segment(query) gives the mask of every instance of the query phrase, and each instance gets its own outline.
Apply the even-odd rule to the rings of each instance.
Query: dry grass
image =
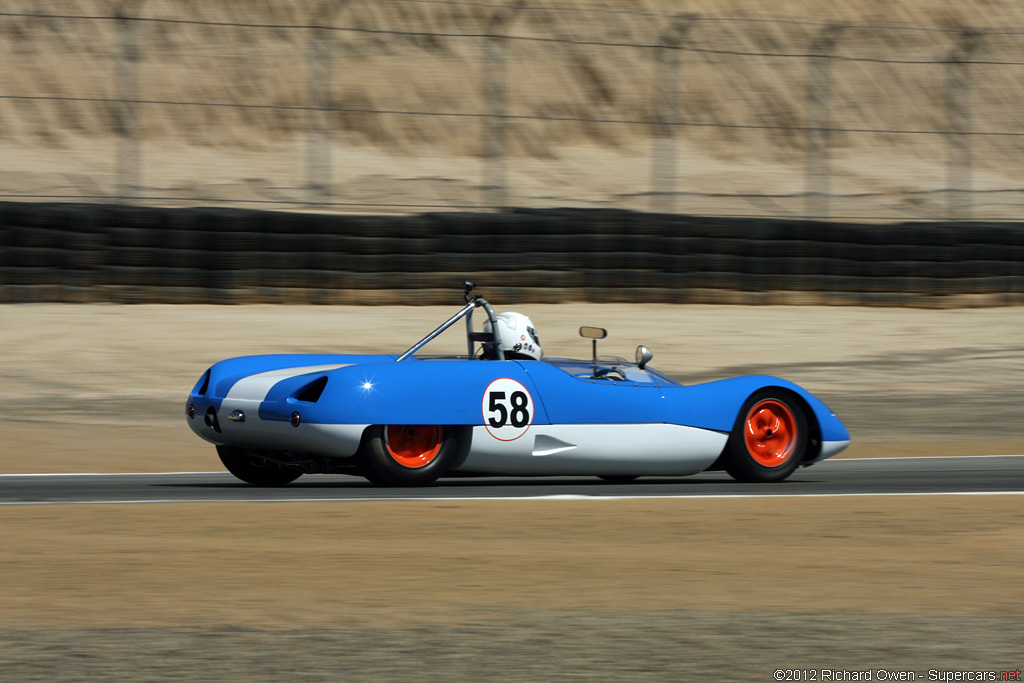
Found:
[[[492,608],[515,613],[576,610],[595,613],[670,610],[820,614],[915,614],[925,616],[1024,616],[1019,567],[1024,558],[1019,532],[1024,514],[1015,496],[977,498],[740,500],[579,501],[226,504],[3,508],[0,535],[6,587],[0,595],[0,609],[6,627],[119,627],[190,626],[200,614],[204,623],[301,628],[322,626],[377,627],[388,625],[459,624]]]

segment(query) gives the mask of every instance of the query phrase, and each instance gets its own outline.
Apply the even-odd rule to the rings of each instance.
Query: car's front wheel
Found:
[[[457,427],[433,425],[378,425],[372,427],[364,440],[361,463],[367,479],[376,485],[391,486],[419,486],[431,484],[455,464],[462,448]]]
[[[264,458],[257,453],[236,447],[218,444],[217,449],[219,457],[226,468],[236,477],[252,485],[269,487],[282,486],[292,482],[303,474],[300,470],[288,467],[281,466]]]
[[[803,411],[791,394],[776,390],[763,390],[750,397],[741,410],[726,446],[725,469],[735,479],[746,482],[777,482],[786,479],[804,459],[808,441],[808,421]]]

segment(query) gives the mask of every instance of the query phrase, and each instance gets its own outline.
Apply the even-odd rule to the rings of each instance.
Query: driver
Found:
[[[503,352],[506,359],[523,360],[541,360],[542,352],[536,332],[532,322],[527,316],[516,312],[506,312],[496,315],[496,329],[495,333],[496,341]],[[489,333],[493,331],[489,319],[484,325],[484,332]],[[497,356],[493,354],[487,354],[485,350],[485,357],[493,359]]]

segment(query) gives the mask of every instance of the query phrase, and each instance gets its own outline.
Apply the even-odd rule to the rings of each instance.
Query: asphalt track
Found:
[[[351,501],[372,500],[529,499],[799,496],[974,494],[1024,494],[1024,455],[1000,456],[885,458],[834,460],[799,470],[785,482],[774,484],[741,484],[719,471],[680,478],[645,477],[627,484],[611,484],[592,477],[494,478],[446,479],[429,488],[380,489],[357,477],[309,475],[283,488],[256,488],[243,483],[227,473],[74,474],[52,475],[0,475],[0,505],[252,502]]]

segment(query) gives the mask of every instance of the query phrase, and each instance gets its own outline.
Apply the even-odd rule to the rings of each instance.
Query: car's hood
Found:
[[[218,398],[226,397],[232,391],[242,390],[247,394],[263,390],[263,396],[276,384],[294,378],[298,389],[306,375],[323,372],[358,364],[389,362],[396,359],[397,355],[317,354],[276,354],[239,357],[221,361],[213,365],[201,378],[192,393]],[[242,382],[245,387],[236,387]]]

